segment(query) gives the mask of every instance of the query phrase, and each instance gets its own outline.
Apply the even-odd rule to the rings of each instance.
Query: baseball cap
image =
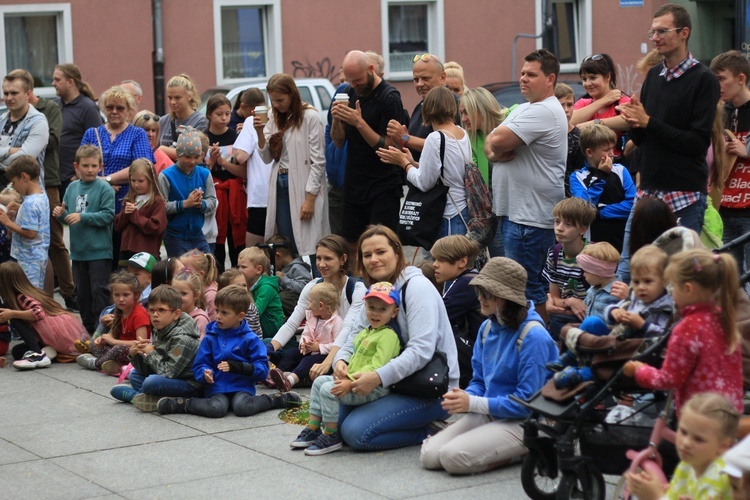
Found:
[[[157,262],[156,258],[150,254],[145,252],[140,252],[135,254],[126,262],[126,266],[135,268],[139,269],[143,269],[150,273]]]
[[[377,298],[388,304],[395,304],[396,306],[400,306],[400,298],[398,290],[389,282],[379,282],[372,285],[363,299],[373,298]]]

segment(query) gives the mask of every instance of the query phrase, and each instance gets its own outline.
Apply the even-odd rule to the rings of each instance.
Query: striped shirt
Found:
[[[589,286],[583,278],[583,271],[578,264],[575,256],[568,258],[565,257],[562,247],[554,244],[548,251],[545,266],[542,272],[542,277],[551,284],[557,285],[560,290],[560,297],[563,299],[574,297],[583,300],[585,299]],[[555,260],[555,248],[559,248],[559,252]],[[588,241],[584,241],[584,247],[588,245]]]

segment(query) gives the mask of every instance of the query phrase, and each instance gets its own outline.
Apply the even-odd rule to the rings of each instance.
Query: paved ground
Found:
[[[77,365],[53,363],[51,367],[31,372],[19,372],[10,367],[0,371],[0,498],[196,498],[203,497],[240,498],[285,498],[311,492],[323,498],[506,498],[525,498],[520,483],[518,465],[478,476],[452,477],[444,473],[426,471],[419,466],[419,447],[373,453],[359,453],[346,449],[323,457],[310,457],[289,448],[288,443],[296,437],[301,427],[281,422],[276,411],[241,419],[232,415],[215,420],[189,415],[171,415],[145,414],[108,396],[115,378],[82,369]]]

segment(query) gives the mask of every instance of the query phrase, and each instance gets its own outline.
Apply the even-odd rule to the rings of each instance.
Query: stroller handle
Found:
[[[743,246],[750,241],[750,232],[749,232],[741,236],[740,236],[718,248],[713,250],[714,253],[721,253],[729,251],[737,247]]]

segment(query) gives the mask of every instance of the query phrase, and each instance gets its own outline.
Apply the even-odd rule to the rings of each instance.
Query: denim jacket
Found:
[[[44,180],[43,165],[46,147],[49,139],[49,129],[46,117],[30,104],[26,115],[15,131],[8,146],[0,147],[0,170],[4,171],[17,156],[24,155],[29,155],[36,158],[40,167],[40,185],[44,186]],[[0,131],[2,131],[11,116],[9,111],[0,116]],[[11,148],[21,148],[21,150],[13,154],[9,152]]]
[[[585,298],[584,303],[586,307],[586,317],[596,316],[606,323],[606,318],[605,309],[610,305],[615,304],[620,300],[611,295],[611,287],[614,280],[602,287],[594,286],[590,287]]]

